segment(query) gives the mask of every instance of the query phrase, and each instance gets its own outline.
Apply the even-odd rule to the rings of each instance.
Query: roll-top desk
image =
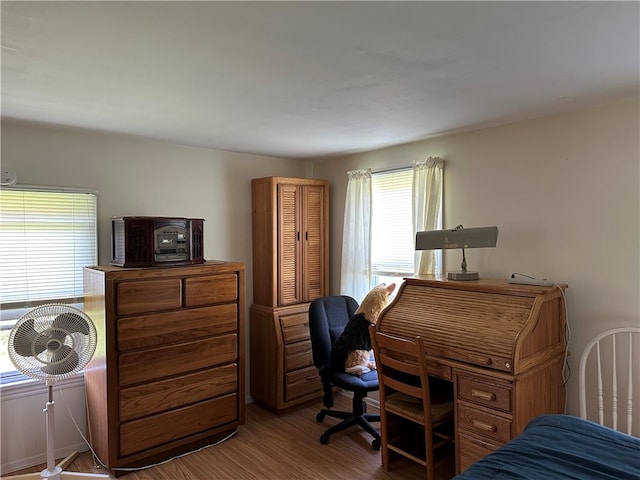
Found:
[[[456,455],[456,474],[464,471],[468,466],[521,433],[528,421],[539,415],[549,413],[563,413],[565,396],[563,373],[566,323],[563,290],[566,286],[545,287],[511,284],[506,280],[451,281],[435,277],[406,278],[394,301],[380,316],[376,330],[406,338],[420,337],[424,344],[431,375],[453,382],[455,403]]]
[[[95,355],[85,370],[89,433],[93,447],[104,464],[119,476],[124,468],[146,466],[215,442],[229,435],[244,422],[244,342],[245,282],[243,263],[211,261],[200,265],[140,268],[124,268],[113,266],[86,267],[84,271],[85,309],[96,325],[99,339]]]

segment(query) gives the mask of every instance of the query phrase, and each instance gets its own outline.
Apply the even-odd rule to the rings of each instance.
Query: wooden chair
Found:
[[[624,327],[607,330],[594,337],[586,346],[581,356],[579,370],[579,390],[580,416],[625,433],[640,437],[640,396],[634,396],[634,389],[638,394],[640,385],[634,385],[634,375],[636,380],[640,379],[640,327]]]
[[[433,480],[435,467],[434,450],[447,445],[453,446],[454,436],[453,422],[454,404],[450,387],[444,397],[431,391],[423,345],[420,337],[410,340],[393,336],[376,331],[372,324],[370,331],[379,380],[380,414],[381,420],[381,445],[382,463],[388,471],[394,456],[400,455],[426,467],[426,480]]]

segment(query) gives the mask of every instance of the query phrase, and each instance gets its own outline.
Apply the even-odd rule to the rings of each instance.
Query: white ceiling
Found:
[[[281,157],[310,158],[373,149],[454,131],[467,130],[550,114],[640,94],[640,2],[454,2],[219,2],[177,1],[108,2],[2,1],[2,117],[141,135],[182,144]]]

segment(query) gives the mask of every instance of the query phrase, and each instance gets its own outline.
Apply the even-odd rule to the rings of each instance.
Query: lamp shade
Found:
[[[498,230],[497,226],[469,228],[464,228],[460,225],[454,229],[445,230],[423,231],[417,232],[416,239],[415,250],[455,249],[470,248],[495,247],[497,243]]]

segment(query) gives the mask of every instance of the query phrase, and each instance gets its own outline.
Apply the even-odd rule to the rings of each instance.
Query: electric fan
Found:
[[[25,375],[38,380],[45,380],[48,387],[48,401],[44,410],[46,417],[47,455],[47,467],[43,472],[9,477],[12,479],[49,479],[54,480],[77,479],[111,479],[110,475],[86,473],[64,472],[60,465],[55,465],[55,447],[53,385],[59,380],[75,375],[85,367],[95,352],[97,337],[96,329],[90,318],[83,311],[71,306],[62,304],[46,304],[31,310],[22,316],[14,326],[9,335],[8,346],[9,357],[17,369]]]

